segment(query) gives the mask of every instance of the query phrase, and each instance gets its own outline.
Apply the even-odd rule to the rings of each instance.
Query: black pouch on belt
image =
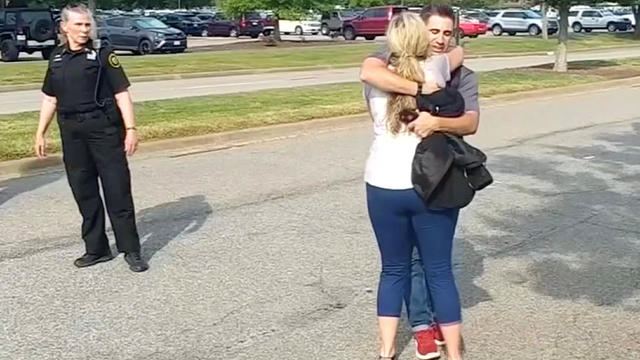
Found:
[[[122,116],[120,111],[115,102],[116,101],[112,99],[108,99],[104,101],[104,106],[101,107],[102,112],[103,112],[109,121],[110,124],[120,127],[124,127]]]

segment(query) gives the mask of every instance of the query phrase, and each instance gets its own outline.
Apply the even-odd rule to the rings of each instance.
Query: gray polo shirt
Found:
[[[479,112],[478,89],[478,82],[477,75],[471,70],[464,66],[460,67],[460,77],[457,88],[464,99],[465,103],[465,111],[474,111]],[[370,57],[378,58],[383,61],[388,62],[389,54],[388,48],[384,47],[369,56]]]

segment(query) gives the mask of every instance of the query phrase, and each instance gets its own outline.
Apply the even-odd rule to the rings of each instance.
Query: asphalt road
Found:
[[[155,100],[205,95],[223,94],[313,85],[353,82],[358,81],[359,68],[347,68],[343,69],[304,71],[246,75],[144,82],[135,82],[131,89],[135,101]],[[540,56],[525,56],[501,58],[480,58],[467,60],[464,64],[477,71],[486,71],[531,66],[549,63],[554,61],[554,55],[542,55]],[[0,92],[0,114],[6,114],[38,110],[41,98],[39,90]],[[640,48],[630,48],[618,50],[604,50],[589,52],[572,53],[569,57],[570,61],[585,60],[597,60],[634,57],[640,56]]]
[[[139,227],[146,258],[150,259],[151,271],[134,275],[125,266],[121,256],[111,262],[83,270],[73,268],[72,260],[83,252],[77,211],[63,173],[58,172],[0,182],[0,359],[139,359],[374,359],[377,351],[375,296],[379,266],[378,253],[365,209],[363,168],[371,137],[370,122],[364,121],[326,132],[218,151],[190,153],[186,151],[133,159],[131,164]],[[463,302],[468,360],[601,359],[634,360],[640,358],[640,219],[640,116],[637,105],[640,90],[637,86],[503,104],[483,105],[480,133],[469,140],[486,151],[496,184],[481,192],[462,214],[456,238],[454,261]],[[405,328],[397,344],[402,360],[413,359],[413,345]]]

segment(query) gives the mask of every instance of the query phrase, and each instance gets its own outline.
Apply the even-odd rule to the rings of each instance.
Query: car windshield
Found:
[[[136,24],[140,27],[146,29],[164,29],[168,28],[168,26],[159,20],[154,18],[145,18],[141,19],[137,19]]]
[[[524,12],[527,18],[536,19],[542,18],[541,17],[541,15],[535,12],[530,10],[529,10],[524,11]]]
[[[344,17],[354,17],[358,15],[358,14],[362,12],[362,10],[359,10],[355,9],[353,10],[346,10],[342,11],[341,15]]]
[[[601,11],[602,14],[608,16],[613,16],[613,13],[609,11]]]

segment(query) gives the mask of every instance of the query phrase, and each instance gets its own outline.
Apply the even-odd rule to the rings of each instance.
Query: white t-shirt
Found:
[[[417,145],[422,139],[412,132],[411,133],[403,123],[401,130],[395,135],[390,132],[387,125],[387,110],[389,97],[387,93],[367,84],[364,90],[364,94],[373,123],[373,128],[375,137],[370,149],[369,156],[366,163],[365,176],[365,182],[373,186],[388,189],[397,190],[412,189],[413,185],[411,179],[412,163]],[[435,79],[439,87],[443,88],[450,79],[450,65],[447,55],[437,55],[430,58],[423,63],[426,79]]]

